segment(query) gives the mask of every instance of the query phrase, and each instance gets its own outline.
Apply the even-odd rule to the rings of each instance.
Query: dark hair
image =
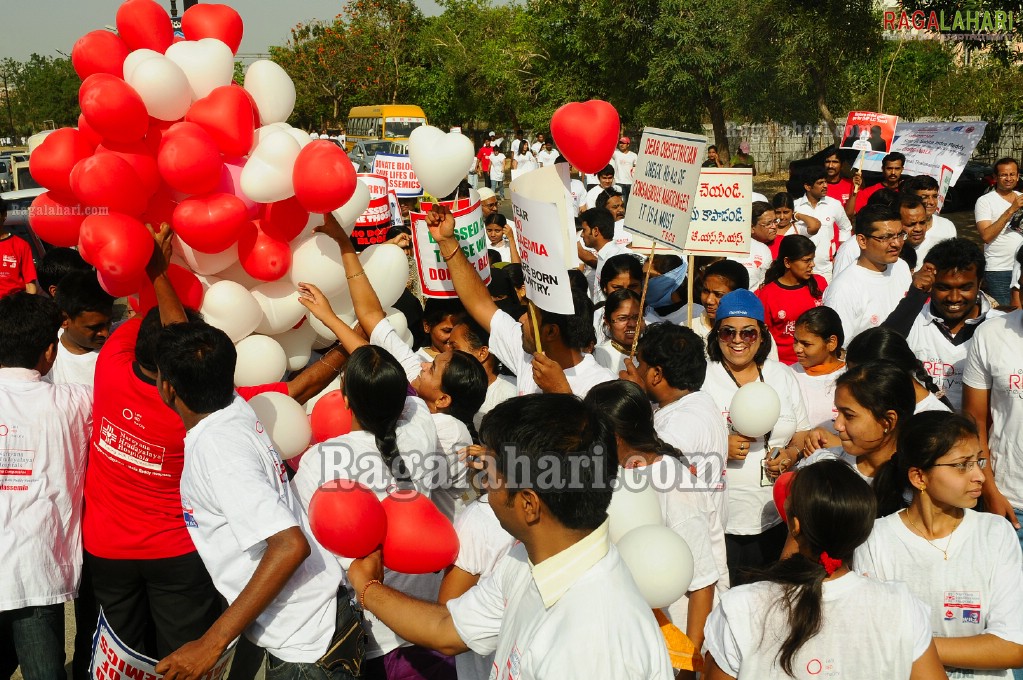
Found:
[[[451,398],[449,405],[443,412],[457,419],[466,425],[474,442],[479,440],[473,420],[485,400],[488,387],[488,381],[485,369],[476,357],[464,351],[454,350],[449,363],[441,377],[441,390]]]
[[[852,366],[836,380],[836,387],[846,387],[857,402],[869,411],[876,421],[881,422],[885,420],[889,411],[894,411],[897,419],[892,428],[900,432],[902,426],[915,411],[915,393],[909,374],[892,361],[875,360]]]
[[[939,191],[939,186],[938,181],[934,178],[928,175],[918,175],[908,180],[903,186],[903,191],[914,192],[928,190]]]
[[[708,152],[713,149],[713,150],[718,151],[717,146],[712,144],[707,146],[706,151]]]
[[[580,215],[580,219],[592,229],[598,230],[603,237],[608,240],[612,240],[614,236],[615,221],[613,215],[605,208],[600,208],[594,207],[587,210]]]
[[[525,284],[521,263],[511,263],[502,268],[502,270],[508,278],[513,288],[520,288]]]
[[[752,203],[751,214],[751,224],[755,225],[762,215],[766,212],[773,211],[773,207],[770,203],[763,201],[755,201]]]
[[[498,226],[505,227],[507,224],[507,218],[503,214],[499,213],[494,213],[485,217],[485,225],[495,224],[495,222]]]
[[[465,308],[459,300],[446,299],[442,298],[427,298],[424,307],[423,322],[428,325],[433,326],[441,322],[449,316],[454,317],[456,322],[466,315]]]
[[[850,366],[876,360],[883,360],[893,363],[920,383],[930,392],[937,395],[940,391],[921,361],[909,346],[905,338],[895,331],[886,327],[877,327],[864,330],[852,339],[846,349],[846,361]],[[951,409],[951,404],[944,396],[940,396],[941,401]]]
[[[641,301],[640,295],[628,288],[617,290],[607,296],[603,306],[603,312],[602,317],[604,322],[609,328],[612,324],[611,316],[627,301],[632,301],[636,303],[637,308]],[[605,331],[606,337],[610,337],[609,333]],[[641,319],[643,314],[640,314]]]
[[[1011,164],[1015,165],[1018,171],[1019,165],[1017,160],[1013,158],[1009,157],[1002,157],[995,162],[993,166],[997,174],[998,168],[1003,165]]]
[[[575,313],[570,315],[548,312],[537,307],[536,311],[540,325],[549,324],[557,326],[563,343],[567,347],[573,349],[581,349],[586,347],[595,340],[595,334],[593,326],[593,304],[584,286],[581,287],[573,283],[571,287]],[[574,278],[569,271],[570,281]],[[582,277],[581,272],[575,271]]]
[[[115,298],[105,291],[99,283],[96,272],[92,271],[76,271],[65,276],[57,286],[56,293],[54,299],[58,307],[70,320],[86,312],[95,312],[108,316],[112,315]]]
[[[19,291],[0,297],[0,367],[35,369],[48,346],[58,342],[58,331],[62,322],[61,314],[56,304],[46,297]]]
[[[972,267],[976,271],[978,282],[984,278],[986,266],[986,258],[981,248],[973,242],[965,238],[958,237],[942,240],[932,247],[923,260],[933,265],[938,273],[949,271],[965,272]]]
[[[600,170],[596,173],[598,177],[604,175],[614,175],[615,171],[612,165],[608,164],[604,168]]]
[[[669,455],[684,461],[685,457],[683,453],[673,446],[663,441],[656,433],[650,401],[643,389],[633,382],[624,380],[614,380],[599,384],[591,388],[584,399],[584,403],[596,412],[604,415],[609,419],[615,433],[619,437],[632,448],[645,453]]]
[[[763,321],[755,320],[760,334],[760,346],[754,357],[754,363],[758,366],[762,366],[769,356],[772,346],[772,337],[768,328]],[[714,324],[707,338],[707,355],[710,360],[719,363],[723,362],[724,356],[718,341],[719,330],[721,325],[722,319],[716,317]]]
[[[623,273],[627,273],[635,280],[642,281],[644,276],[642,266],[638,259],[630,254],[625,253],[609,257],[599,273],[599,281],[601,289],[606,292],[606,286],[615,278]]]
[[[794,209],[794,202],[790,194],[786,192],[777,192],[772,199],[772,207],[776,209],[781,208],[785,208]]]
[[[37,272],[39,284],[48,293],[51,286],[57,286],[64,277],[73,272],[88,271],[93,271],[92,266],[87,263],[75,249],[60,247],[48,250],[40,261]]]
[[[872,530],[876,511],[875,497],[869,486],[851,467],[838,460],[826,460],[799,470],[792,481],[788,497],[788,518],[798,518],[800,526],[800,541],[817,559],[810,558],[800,552],[755,574],[755,580],[776,582],[783,587],[783,601],[788,620],[788,633],[779,651],[778,663],[787,675],[794,677],[793,662],[800,649],[819,633],[824,623],[823,583],[828,574],[819,557],[823,554],[847,564],[852,560],[855,549],[866,541]]]
[[[879,206],[887,208],[891,210],[896,210],[900,196],[900,192],[885,187],[876,191],[867,199],[867,207],[875,206]]]
[[[824,168],[821,166],[814,166],[805,169],[801,176],[801,184],[804,188],[813,185],[818,181],[822,179],[826,179],[826,174]]]
[[[705,380],[707,365],[707,360],[702,339],[690,328],[665,322],[649,325],[642,334],[637,347],[637,354],[640,360],[650,366],[659,368],[668,384],[675,389],[694,391],[701,389]]]
[[[140,324],[135,347],[135,359],[141,367],[154,373],[157,369],[158,344],[163,328],[158,307],[154,307],[148,311]],[[190,323],[203,323],[203,317],[195,310],[185,307],[186,320]]]
[[[904,167],[906,160],[905,155],[899,152],[892,152],[885,155],[882,160],[882,168],[886,165],[893,162],[901,162]]]
[[[680,256],[672,254],[654,254],[651,265],[653,272],[663,275],[681,266],[684,262]]]
[[[855,224],[855,234],[869,236],[874,229],[874,224],[880,222],[891,221],[900,222],[900,217],[896,211],[888,206],[869,204],[857,213]]]
[[[520,490],[532,489],[557,521],[569,530],[593,530],[605,522],[618,466],[616,439],[609,420],[583,403],[577,396],[565,394],[531,394],[503,401],[483,417],[480,430],[482,444],[493,451],[497,469],[502,473],[508,486],[509,503]],[[580,456],[590,463],[580,465]],[[553,479],[546,484],[537,481]]]
[[[804,326],[812,333],[826,340],[834,335],[837,339],[836,353],[840,352],[845,339],[841,318],[834,309],[822,305],[805,311],[797,318],[795,327]]]
[[[624,195],[613,187],[609,187],[599,192],[594,201],[595,207],[598,208],[606,208],[607,203],[612,197]]]
[[[723,278],[729,282],[732,290],[747,289],[750,283],[749,278],[749,271],[741,264],[733,260],[724,259],[712,263],[703,271],[702,280],[706,280],[709,276],[717,276]]]
[[[898,207],[901,212],[902,209],[911,210],[924,207],[922,200],[915,193],[907,192],[903,192],[899,194]]]
[[[235,346],[225,332],[201,321],[195,322],[174,323],[163,328],[158,340],[156,361],[161,380],[167,381],[174,389],[178,397],[191,411],[201,414],[211,413],[230,406],[234,393],[234,375],[237,357]]]
[[[968,437],[978,437],[978,429],[972,421],[958,414],[938,411],[927,411],[911,416],[900,430],[898,442],[898,453],[878,469],[874,479],[874,489],[879,501],[878,516],[884,516],[897,512],[905,507],[904,492],[913,490],[908,481],[909,468],[919,468],[925,470],[932,468],[937,460],[946,454],[959,442]]]
[[[348,400],[350,409],[362,428],[374,436],[376,446],[389,470],[396,471],[407,478],[408,474],[397,447],[397,424],[403,410],[408,392],[407,375],[398,360],[385,349],[372,345],[363,345],[355,350],[345,364],[344,379],[342,385],[343,393]]]
[[[786,272],[785,260],[795,261],[812,254],[816,254],[816,246],[810,238],[797,234],[789,234],[783,238],[779,247],[777,257],[773,260],[766,273],[764,281],[765,286],[780,279]],[[820,300],[823,294],[815,277],[812,275],[805,285],[814,299]]]

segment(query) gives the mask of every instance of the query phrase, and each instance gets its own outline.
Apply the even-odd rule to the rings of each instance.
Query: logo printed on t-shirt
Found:
[[[194,517],[194,510],[191,506],[189,501],[182,496],[182,506],[184,523],[187,527],[198,528],[198,525]]]

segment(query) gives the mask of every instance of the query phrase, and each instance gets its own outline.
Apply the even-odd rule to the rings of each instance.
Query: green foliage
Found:
[[[6,58],[0,65],[0,88],[5,80],[11,106],[10,117],[5,105],[0,114],[0,130],[9,131],[11,117],[14,122],[14,134],[26,136],[53,126],[58,127],[76,124],[79,112],[78,103],[78,91],[80,81],[67,57],[48,57],[32,54],[28,61],[20,62]]]

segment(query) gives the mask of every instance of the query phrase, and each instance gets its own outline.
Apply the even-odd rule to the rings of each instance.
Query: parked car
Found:
[[[348,155],[358,172],[372,172],[375,156],[379,153],[405,153],[406,144],[400,144],[387,140],[357,141]]]
[[[33,260],[37,266],[46,251],[53,247],[41,240],[30,228],[28,217],[28,209],[35,198],[46,190],[38,187],[37,188],[0,193],[0,199],[4,200],[8,208],[7,218],[3,225],[6,230],[28,242],[33,255]]]

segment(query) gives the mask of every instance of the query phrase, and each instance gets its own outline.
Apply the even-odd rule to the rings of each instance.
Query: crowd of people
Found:
[[[568,271],[574,313],[560,315],[528,304],[514,231],[500,210],[506,178],[564,160],[545,137],[498,140],[493,132],[474,165],[494,274],[487,286],[463,251],[451,212],[438,203],[426,218],[458,298],[398,303],[415,333],[411,348],[385,312],[345,230],[328,214],[317,231],[338,243],[357,324],[351,327],[314,284],[299,284],[300,302],[337,340],[280,382],[248,388],[234,385],[236,350],[228,336],[181,303],[168,275],[171,228],[152,224],[155,247],[146,270],[156,305],[127,320],[115,319],[115,302],[74,249],[51,248],[36,268],[22,241],[0,228],[0,510],[0,676],[21,667],[25,680],[64,678],[64,605],[74,600],[77,627],[72,676],[85,679],[99,610],[126,646],[155,659],[168,680],[198,680],[236,640],[230,679],[250,680],[263,663],[270,680],[369,678],[768,678],[1006,678],[1023,666],[1023,312],[1018,307],[1022,202],[1015,159],[997,161],[997,186],[976,203],[977,240],[964,237],[937,211],[938,183],[929,176],[906,177],[901,153],[885,155],[882,183],[869,187],[834,154],[797,178],[804,195],[756,196],[751,207],[750,255],[698,259],[692,271],[680,255],[656,254],[646,263],[623,224],[636,157],[625,136],[605,170],[571,180],[578,231],[578,267]],[[454,525],[460,544],[454,564],[443,572],[413,575],[386,568],[381,549],[355,561],[330,554],[314,536],[307,511],[319,486],[336,478],[359,481],[382,499],[395,487],[425,494]],[[615,478],[629,476],[655,487],[663,523],[687,542],[693,557],[693,580],[678,600],[652,613],[613,542],[608,518]],[[305,404],[339,377],[352,428],[284,462],[248,401],[276,391]],[[779,416],[764,436],[748,437],[731,427],[732,399],[746,384],[768,384],[779,397]],[[683,655],[670,644],[672,628],[684,633],[693,650]]]

